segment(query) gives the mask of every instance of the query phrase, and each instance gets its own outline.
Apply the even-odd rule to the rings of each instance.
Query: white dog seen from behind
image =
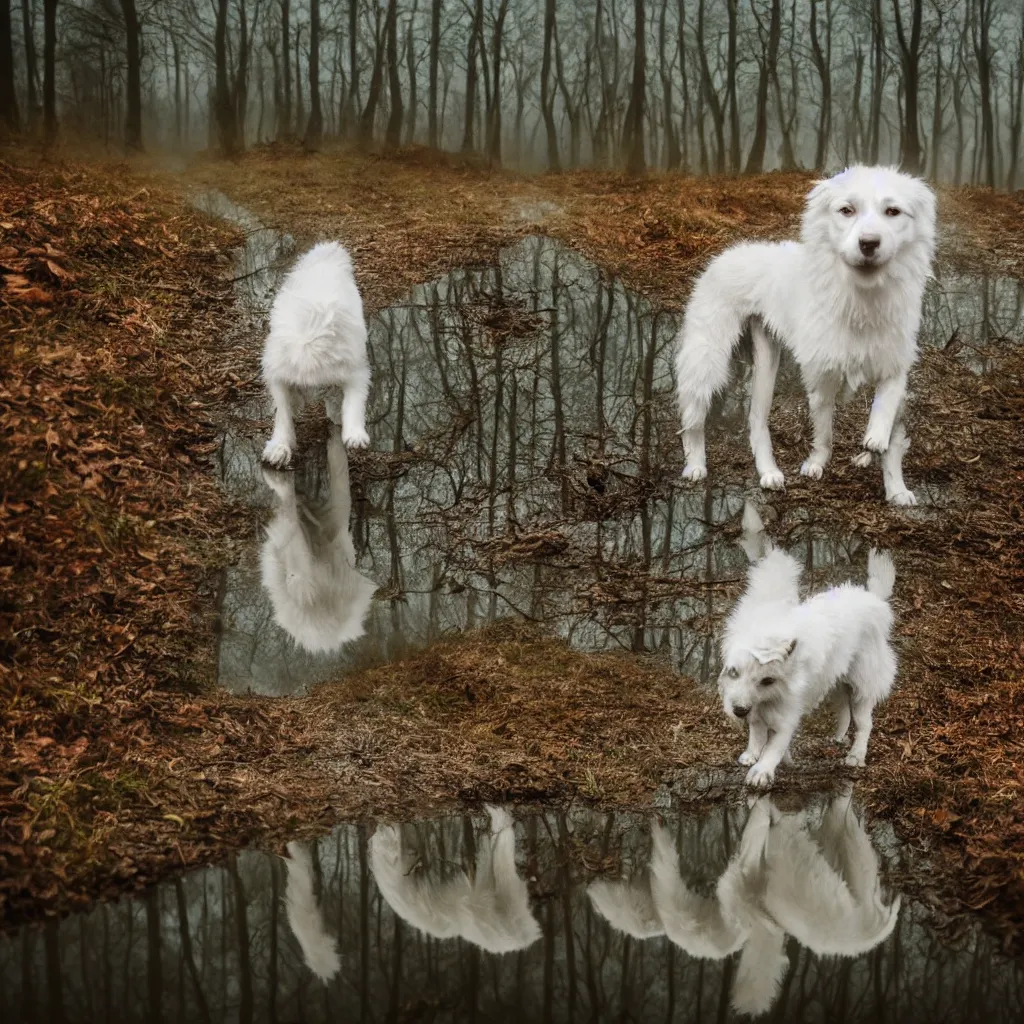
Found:
[[[747,328],[753,341],[753,366],[749,418],[750,442],[762,488],[782,489],[786,478],[775,460],[768,424],[781,348],[785,345],[798,364],[809,403],[813,435],[812,449],[799,470],[807,477],[820,479],[831,457],[833,417],[837,398],[868,383],[876,393],[856,465],[869,465],[873,453],[880,453],[886,498],[899,506],[917,503],[903,481],[902,461],[909,444],[902,419],[908,374],[916,358],[924,288],[930,275],[935,242],[935,194],[924,182],[890,168],[857,166],[818,183],[807,196],[799,242],[738,244],[716,257],[697,280],[687,306],[677,343],[675,366],[685,457],[684,479],[699,480],[706,476],[705,423],[713,397],[728,384],[732,352]]]
[[[294,413],[302,395],[326,387],[343,389],[341,416],[342,439],[349,448],[369,445],[365,415],[370,379],[366,325],[349,252],[337,242],[322,242],[303,254],[284,278],[272,305],[269,331],[262,358],[263,377],[275,407],[274,430],[263,452],[263,460],[278,469],[290,465],[296,444]]]
[[[801,567],[794,557],[774,547],[751,565],[746,590],[727,619],[721,650],[723,666],[717,683],[725,712],[732,720],[748,724],[748,744],[738,761],[749,768],[746,783],[757,788],[771,787],[778,764],[789,757],[789,747],[803,716],[830,695],[838,718],[834,739],[845,743],[852,715],[856,733],[845,763],[852,766],[864,766],[874,707],[888,696],[896,676],[897,661],[889,639],[894,617],[889,603],[896,578],[892,559],[887,553],[869,552],[867,587],[847,583],[800,601]],[[743,523],[757,516],[748,508]]]

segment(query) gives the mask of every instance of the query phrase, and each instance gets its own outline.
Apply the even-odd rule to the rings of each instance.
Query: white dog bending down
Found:
[[[935,195],[924,182],[889,168],[857,166],[818,183],[807,197],[799,242],[739,244],[715,258],[694,285],[680,332],[675,365],[686,461],[683,478],[696,481],[706,477],[705,422],[713,397],[728,383],[731,353],[749,325],[753,344],[753,371],[749,418],[750,440],[762,488],[780,489],[786,481],[774,458],[768,421],[782,344],[789,349],[799,366],[810,407],[814,445],[800,473],[818,480],[831,457],[833,413],[837,397],[867,383],[877,388],[857,465],[869,465],[873,451],[881,454],[886,498],[899,506],[917,503],[902,479],[902,460],[909,445],[902,419],[908,372],[916,359],[923,291],[930,274],[935,241]]]
[[[263,452],[263,460],[280,469],[290,463],[296,443],[293,410],[296,394],[324,387],[342,387],[343,395],[341,421],[343,442],[350,447],[362,447],[369,443],[364,416],[370,380],[366,324],[349,254],[338,242],[322,242],[300,257],[281,284],[271,310],[269,331],[262,358],[263,376],[275,406],[274,431]]]
[[[511,815],[503,808],[487,806],[490,822],[489,834],[480,842],[472,879],[464,872],[449,881],[437,881],[415,871],[419,856],[404,846],[401,829],[392,825],[379,827],[371,838],[369,848],[371,870],[384,900],[400,918],[427,934],[437,938],[460,937],[492,953],[514,952],[526,948],[540,937],[541,930],[530,910],[527,886],[516,869],[514,828]]]
[[[893,618],[889,603],[896,575],[889,554],[870,551],[866,588],[847,583],[799,602],[800,567],[793,557],[776,548],[750,568],[747,590],[728,618],[722,646],[723,665],[718,684],[725,712],[734,720],[749,722],[749,743],[739,762],[750,766],[746,783],[759,788],[771,787],[777,767],[786,755],[802,716],[832,692],[838,720],[835,739],[843,742],[849,729],[851,710],[856,732],[846,764],[864,766],[874,707],[890,693],[898,666],[889,639]]]

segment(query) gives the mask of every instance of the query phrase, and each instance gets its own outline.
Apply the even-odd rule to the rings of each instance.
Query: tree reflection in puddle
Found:
[[[406,1019],[604,1019],[721,1021],[732,1007],[800,1021],[1017,1021],[1023,1011],[1021,964],[1001,956],[994,942],[974,928],[952,941],[932,931],[922,908],[891,893],[883,881],[888,866],[907,867],[899,850],[868,837],[846,793],[790,811],[763,796],[751,808],[720,805],[703,815],[671,812],[654,821],[634,815],[580,810],[509,813],[509,809],[395,826],[343,826],[316,843],[289,844],[287,858],[247,851],[226,866],[197,871],[139,895],[0,939],[0,1019],[81,1021]]]
[[[426,645],[438,636],[514,615],[545,623],[581,650],[661,651],[682,671],[707,678],[715,657],[706,626],[726,605],[722,584],[740,581],[745,557],[725,534],[735,531],[744,500],[743,485],[712,482],[698,490],[678,484],[677,418],[672,397],[671,358],[676,322],[556,241],[534,235],[502,253],[498,266],[460,270],[423,286],[370,320],[374,381],[370,418],[373,452],[362,464],[352,526],[359,571],[383,587],[367,617],[365,634],[330,657],[303,650],[278,626],[260,577],[258,547],[227,573],[222,610],[220,681],[231,689],[285,694]],[[261,507],[274,503],[259,469],[260,437],[238,430],[225,437],[219,468],[227,488]],[[823,535],[809,518],[786,542],[802,554],[811,570],[863,561],[862,543]],[[323,443],[303,450],[297,485],[309,504],[326,501],[332,482]],[[717,416],[730,431],[744,432],[744,387],[736,387],[720,401]],[[795,386],[784,373],[780,388]]]

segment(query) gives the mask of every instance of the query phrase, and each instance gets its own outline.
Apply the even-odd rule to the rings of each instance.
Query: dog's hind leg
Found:
[[[905,454],[910,445],[901,408],[893,428],[888,448],[881,457],[883,480],[887,501],[899,506],[915,506],[917,502],[915,494],[907,488],[903,478],[902,465]]]
[[[868,741],[872,728],[873,702],[868,698],[863,697],[855,691],[852,700],[852,714],[855,731],[854,739],[849,753],[845,759],[845,763],[850,766],[861,767],[865,766]]]
[[[277,468],[284,468],[290,464],[296,443],[293,413],[293,400],[290,387],[281,381],[267,380],[267,387],[275,406],[275,417],[273,433],[264,450],[262,457],[264,461]]]
[[[831,458],[832,448],[834,409],[841,382],[837,377],[829,375],[818,380],[807,389],[812,426],[813,438],[812,450],[800,469],[801,475],[814,479],[821,479],[825,467]]]
[[[841,681],[833,691],[832,698],[833,708],[836,714],[837,723],[833,738],[836,743],[846,743],[851,719],[851,693],[849,687]]]
[[[784,475],[778,466],[774,457],[769,428],[769,417],[781,350],[758,319],[751,321],[751,335],[753,343],[753,367],[749,419],[750,442],[761,487],[767,489],[782,489],[785,483]]]

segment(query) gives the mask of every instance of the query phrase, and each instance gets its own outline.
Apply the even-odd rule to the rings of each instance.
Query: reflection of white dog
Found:
[[[383,898],[398,916],[421,931],[436,938],[460,937],[492,953],[512,952],[526,948],[540,937],[540,928],[531,912],[526,884],[518,875],[515,862],[515,838],[512,818],[504,808],[488,807],[490,832],[481,842],[472,879],[463,872],[448,881],[438,881],[415,873],[419,855],[405,847],[399,826],[380,826],[372,836],[369,849],[371,869]]]
[[[751,329],[754,357],[749,423],[751,445],[762,488],[782,488],[785,478],[775,461],[768,422],[781,346],[786,345],[798,363],[809,399],[814,445],[800,473],[818,480],[831,457],[833,412],[838,395],[867,383],[877,388],[857,465],[868,465],[872,452],[881,453],[886,498],[899,506],[916,502],[902,478],[902,458],[909,445],[902,420],[908,372],[915,360],[924,286],[930,274],[935,238],[935,195],[924,182],[885,167],[854,167],[817,184],[807,198],[799,242],[739,244],[713,259],[693,288],[679,336],[676,369],[686,462],[684,478],[697,481],[707,476],[704,425],[713,397],[728,383],[731,353],[748,325]]]
[[[869,556],[867,587],[843,584],[800,603],[798,589],[802,569],[792,556],[775,548],[749,569],[747,590],[728,617],[722,647],[723,666],[718,683],[725,713],[735,721],[747,720],[750,740],[739,762],[750,767],[746,783],[763,789],[772,785],[777,766],[788,754],[789,746],[803,715],[831,693],[839,721],[834,739],[844,742],[852,715],[857,730],[846,764],[864,766],[874,707],[889,694],[898,668],[889,640],[893,618],[889,603],[896,575],[890,555],[872,550]]]
[[[289,856],[285,860],[287,875],[285,898],[286,917],[303,953],[306,962],[314,974],[322,981],[329,981],[340,969],[340,959],[335,938],[327,931],[320,908],[314,895],[312,862],[310,852],[304,844],[292,842],[287,847]]]
[[[859,956],[890,936],[899,914],[900,899],[886,905],[882,900],[877,857],[852,809],[848,792],[832,801],[817,828],[811,828],[809,814],[780,814],[766,796],[754,803],[736,851],[716,885],[713,895],[702,896],[684,880],[673,834],[656,822],[652,826],[652,853],[649,872],[631,881],[594,883],[588,891],[599,910],[614,927],[638,939],[664,934],[693,958],[722,959],[741,950],[731,994],[735,1011],[757,1015],[770,1009],[788,966],[784,945],[787,932],[818,955]]]
[[[294,391],[303,392],[329,386],[343,387],[342,434],[345,445],[358,448],[369,443],[365,422],[365,411],[370,379],[366,324],[349,254],[337,241],[320,243],[300,257],[281,284],[271,310],[269,332],[262,357],[263,376],[275,405],[274,431],[263,453],[264,460],[279,469],[290,463],[296,443],[293,413]]]
[[[276,622],[302,647],[312,652],[332,652],[363,634],[365,619],[377,585],[356,570],[354,548],[349,527],[351,496],[347,455],[338,428],[333,425],[327,447],[331,491],[325,508],[314,509],[296,497],[294,475],[267,470],[263,475],[275,494],[277,507],[267,530],[261,556],[262,581],[271,598]]]

